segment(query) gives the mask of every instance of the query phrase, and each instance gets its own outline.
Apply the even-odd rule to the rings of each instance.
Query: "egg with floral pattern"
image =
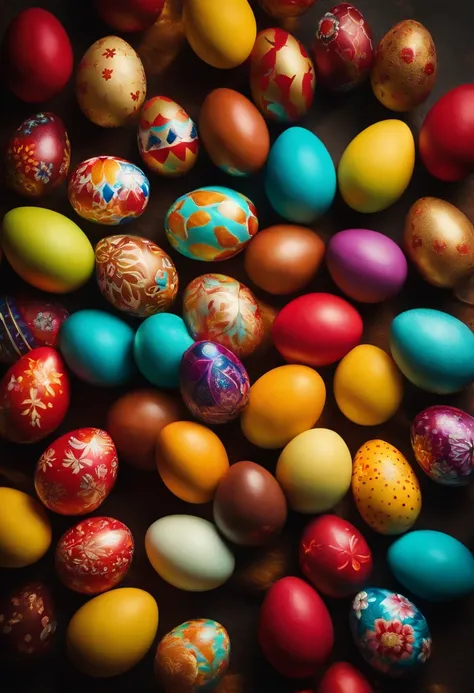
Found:
[[[115,445],[107,432],[95,428],[81,428],[65,434],[52,443],[43,453],[37,463],[34,479],[35,487],[38,497],[48,509],[63,515],[82,515],[95,511],[110,493],[115,483],[118,469],[118,460]]]
[[[0,658],[5,660],[18,659],[23,663],[47,653],[53,642],[57,624],[55,614],[55,610],[51,595],[46,585],[40,582],[33,582],[14,589],[3,597],[0,603]]]
[[[385,589],[375,588],[368,588],[357,594],[353,601],[350,614],[350,626],[354,641],[362,657],[375,669],[393,677],[415,674],[428,660],[431,654],[431,637],[426,619],[416,606],[404,596]]]

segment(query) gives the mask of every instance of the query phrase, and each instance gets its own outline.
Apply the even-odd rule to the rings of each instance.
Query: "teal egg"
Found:
[[[438,394],[450,394],[461,390],[474,380],[474,334],[467,325],[450,314],[436,310],[420,308],[406,311],[398,315],[393,321],[391,326],[390,343],[391,353],[399,368],[410,381],[421,389]]]
[[[414,594],[424,599],[439,602],[467,596],[474,591],[474,557],[467,547],[450,535],[441,532],[429,530],[417,530],[409,533],[401,537],[393,543],[389,549],[387,558],[390,567],[397,580]]]

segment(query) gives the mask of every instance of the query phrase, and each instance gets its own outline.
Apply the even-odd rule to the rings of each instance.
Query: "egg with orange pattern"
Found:
[[[383,440],[376,439],[365,442],[358,450],[353,461],[352,491],[357,508],[364,521],[375,531],[387,535],[398,535],[410,529],[415,523],[421,510],[422,499],[418,480],[410,464],[399,450]]]

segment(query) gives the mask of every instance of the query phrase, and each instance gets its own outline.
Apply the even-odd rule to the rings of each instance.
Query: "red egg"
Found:
[[[48,436],[61,424],[69,408],[70,398],[69,378],[63,360],[57,351],[50,347],[39,347],[26,354],[10,367],[0,383],[0,436],[13,442],[22,443],[31,443],[39,441]]]
[[[45,654],[51,646],[56,628],[56,621],[52,599],[49,590],[43,583],[35,582],[16,588],[9,594],[3,598],[0,604],[0,652],[2,657],[9,661],[13,658],[20,657],[22,661]]]
[[[85,594],[98,594],[115,587],[124,579],[131,565],[134,549],[133,535],[126,525],[115,519],[107,517],[94,517],[83,520],[68,530],[60,539],[56,548],[55,561],[56,570],[61,580],[69,589]]]
[[[105,431],[94,428],[82,428],[68,433],[60,437],[47,448],[38,461],[35,472],[35,487],[39,498],[48,509],[63,515],[80,515],[92,512],[97,509],[109,494],[115,484],[118,468],[118,460],[115,446],[111,438]]]
[[[312,293],[298,297],[286,305],[277,315],[272,328],[272,336],[276,348],[288,363],[297,363],[315,367],[328,365],[341,359],[352,349],[359,344],[363,330],[362,318],[356,309],[344,299],[328,293]]]
[[[316,591],[302,579],[295,577],[285,577],[274,583],[267,593],[261,608],[258,634],[259,642],[265,656],[272,666],[282,675],[289,678],[303,678],[314,675],[330,655],[334,640],[333,626],[330,615],[323,601]]]
[[[2,42],[2,63],[4,79],[7,85],[16,96],[26,102],[43,102],[55,96],[64,88],[71,76],[73,68],[73,55],[71,43],[63,26],[53,14],[41,8],[34,7],[19,13],[9,26]]]
[[[116,30],[122,32],[136,32],[145,30],[154,23],[161,13],[165,4],[165,0],[96,0],[97,10],[103,21]]]
[[[328,669],[320,683],[316,693],[374,693],[374,690],[365,677],[357,669],[347,662],[336,662]]]

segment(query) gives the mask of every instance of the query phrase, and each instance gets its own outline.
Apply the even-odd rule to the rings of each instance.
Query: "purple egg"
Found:
[[[446,405],[435,405],[424,410],[417,415],[411,427],[411,443],[417,461],[423,470],[431,479],[440,484],[450,486],[464,486],[468,484],[474,469],[474,418],[462,410]]]
[[[250,386],[249,378],[246,370],[242,363],[230,350],[223,346],[209,341],[200,341],[195,343],[184,353],[180,367],[180,388],[183,399],[187,407],[196,418],[208,424],[221,424],[237,418],[248,402]]]
[[[337,233],[332,237],[327,246],[326,259],[327,266],[334,282],[346,295],[356,301],[364,303],[377,303],[393,297],[400,292],[406,280],[407,274],[407,261],[404,254],[398,245],[388,237],[376,231],[365,229],[349,229]]]

